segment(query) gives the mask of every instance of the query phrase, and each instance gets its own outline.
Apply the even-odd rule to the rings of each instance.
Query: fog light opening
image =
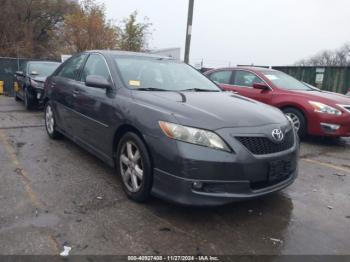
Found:
[[[332,131],[333,132],[339,130],[340,126],[341,125],[331,124],[325,123],[321,123],[321,127],[326,130],[328,131]]]
[[[204,189],[203,188],[204,184],[203,183],[199,181],[194,181],[192,185],[193,189],[198,190]]]

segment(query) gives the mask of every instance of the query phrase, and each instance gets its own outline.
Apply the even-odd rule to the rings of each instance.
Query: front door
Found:
[[[57,74],[52,77],[52,81],[49,83],[53,86],[49,89],[52,90],[51,99],[54,109],[56,113],[56,121],[58,126],[65,132],[70,136],[74,136],[73,128],[74,124],[74,110],[73,106],[74,100],[74,91],[78,84],[77,77],[79,76],[79,72],[87,56],[86,54],[83,54],[73,57],[66,62]]]
[[[88,58],[81,75],[79,85],[75,90],[74,110],[76,111],[77,125],[75,125],[75,130],[76,138],[82,143],[107,158],[113,155],[111,151],[114,146],[110,143],[113,141],[114,132],[113,125],[116,120],[114,105],[115,91],[107,62],[103,56],[99,54],[91,54]],[[90,75],[94,75],[101,76],[108,80],[111,84],[111,89],[104,89],[85,86],[86,78]]]
[[[231,85],[233,90],[239,93],[239,94],[264,103],[269,104],[272,98],[273,94],[273,90],[269,89],[265,90],[257,89],[253,87],[253,84],[257,83],[262,84],[266,84],[262,79],[255,74],[251,72],[243,70],[235,70],[234,72],[233,70],[233,75]]]

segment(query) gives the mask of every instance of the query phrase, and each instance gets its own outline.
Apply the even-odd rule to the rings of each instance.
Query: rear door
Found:
[[[235,91],[232,85],[231,86],[232,78],[232,71],[230,70],[219,70],[221,71],[216,71],[210,74],[209,77],[210,79],[221,86],[224,90],[231,91]]]
[[[263,90],[257,89],[253,87],[253,84],[257,83],[261,84],[265,84],[267,85],[265,81],[260,78],[259,76],[252,72],[243,70],[234,70],[233,73],[231,83],[231,88],[240,94],[240,95],[245,96],[258,101],[269,104],[271,101],[273,93],[272,89]]]
[[[76,123],[74,132],[78,140],[85,145],[89,147],[100,155],[106,158],[111,157],[112,143],[114,134],[113,125],[113,121],[115,120],[114,109],[114,105],[115,91],[108,64],[103,56],[97,53],[90,54],[82,71],[79,83],[75,88],[74,109],[76,113],[75,119]],[[111,89],[104,89],[85,86],[86,78],[90,75],[100,76],[108,80],[111,84]]]
[[[79,83],[77,80],[80,74],[80,71],[84,62],[87,57],[87,54],[80,54],[69,59],[65,63],[60,69],[52,78],[50,84],[50,90],[53,90],[50,98],[53,104],[54,109],[56,113],[56,121],[58,126],[65,131],[68,135],[73,136],[74,118],[73,103],[74,99],[74,90],[78,87]]]

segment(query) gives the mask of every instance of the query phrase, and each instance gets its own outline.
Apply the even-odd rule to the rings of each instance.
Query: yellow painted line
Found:
[[[322,166],[333,169],[344,172],[350,173],[350,169],[345,168],[334,165],[330,163],[327,163],[315,160],[304,158],[300,159],[305,162],[306,162],[319,165]]]
[[[9,139],[3,131],[4,130],[0,130],[0,141],[2,141],[4,145],[5,149],[5,150],[10,157],[11,162],[16,169],[15,170],[17,175],[19,175],[24,186],[26,192],[29,197],[30,201],[35,208],[39,209],[43,209],[44,205],[44,203],[40,201],[37,195],[33,189],[32,186],[31,182],[28,175],[25,170],[21,167],[19,160],[18,160],[15,152],[16,152]],[[55,252],[59,252],[59,245],[58,243],[52,235],[49,235],[49,242],[51,246]]]
[[[21,176],[21,180],[24,186],[26,191],[29,196],[32,203],[34,207],[39,208],[42,204],[33,190],[31,184],[30,180],[26,172],[22,169],[18,160],[16,156],[14,148],[11,145],[9,141],[2,130],[0,130],[0,139],[3,141],[5,148],[6,151],[10,157],[12,163],[16,168],[16,173]]]

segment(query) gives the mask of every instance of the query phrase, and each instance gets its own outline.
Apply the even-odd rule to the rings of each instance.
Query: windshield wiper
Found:
[[[138,88],[134,90],[145,91],[169,91],[169,90],[157,88],[149,87],[147,88]]]
[[[188,91],[199,92],[219,92],[221,91],[217,90],[203,89],[197,88],[192,88],[190,89],[180,90],[186,92]]]

